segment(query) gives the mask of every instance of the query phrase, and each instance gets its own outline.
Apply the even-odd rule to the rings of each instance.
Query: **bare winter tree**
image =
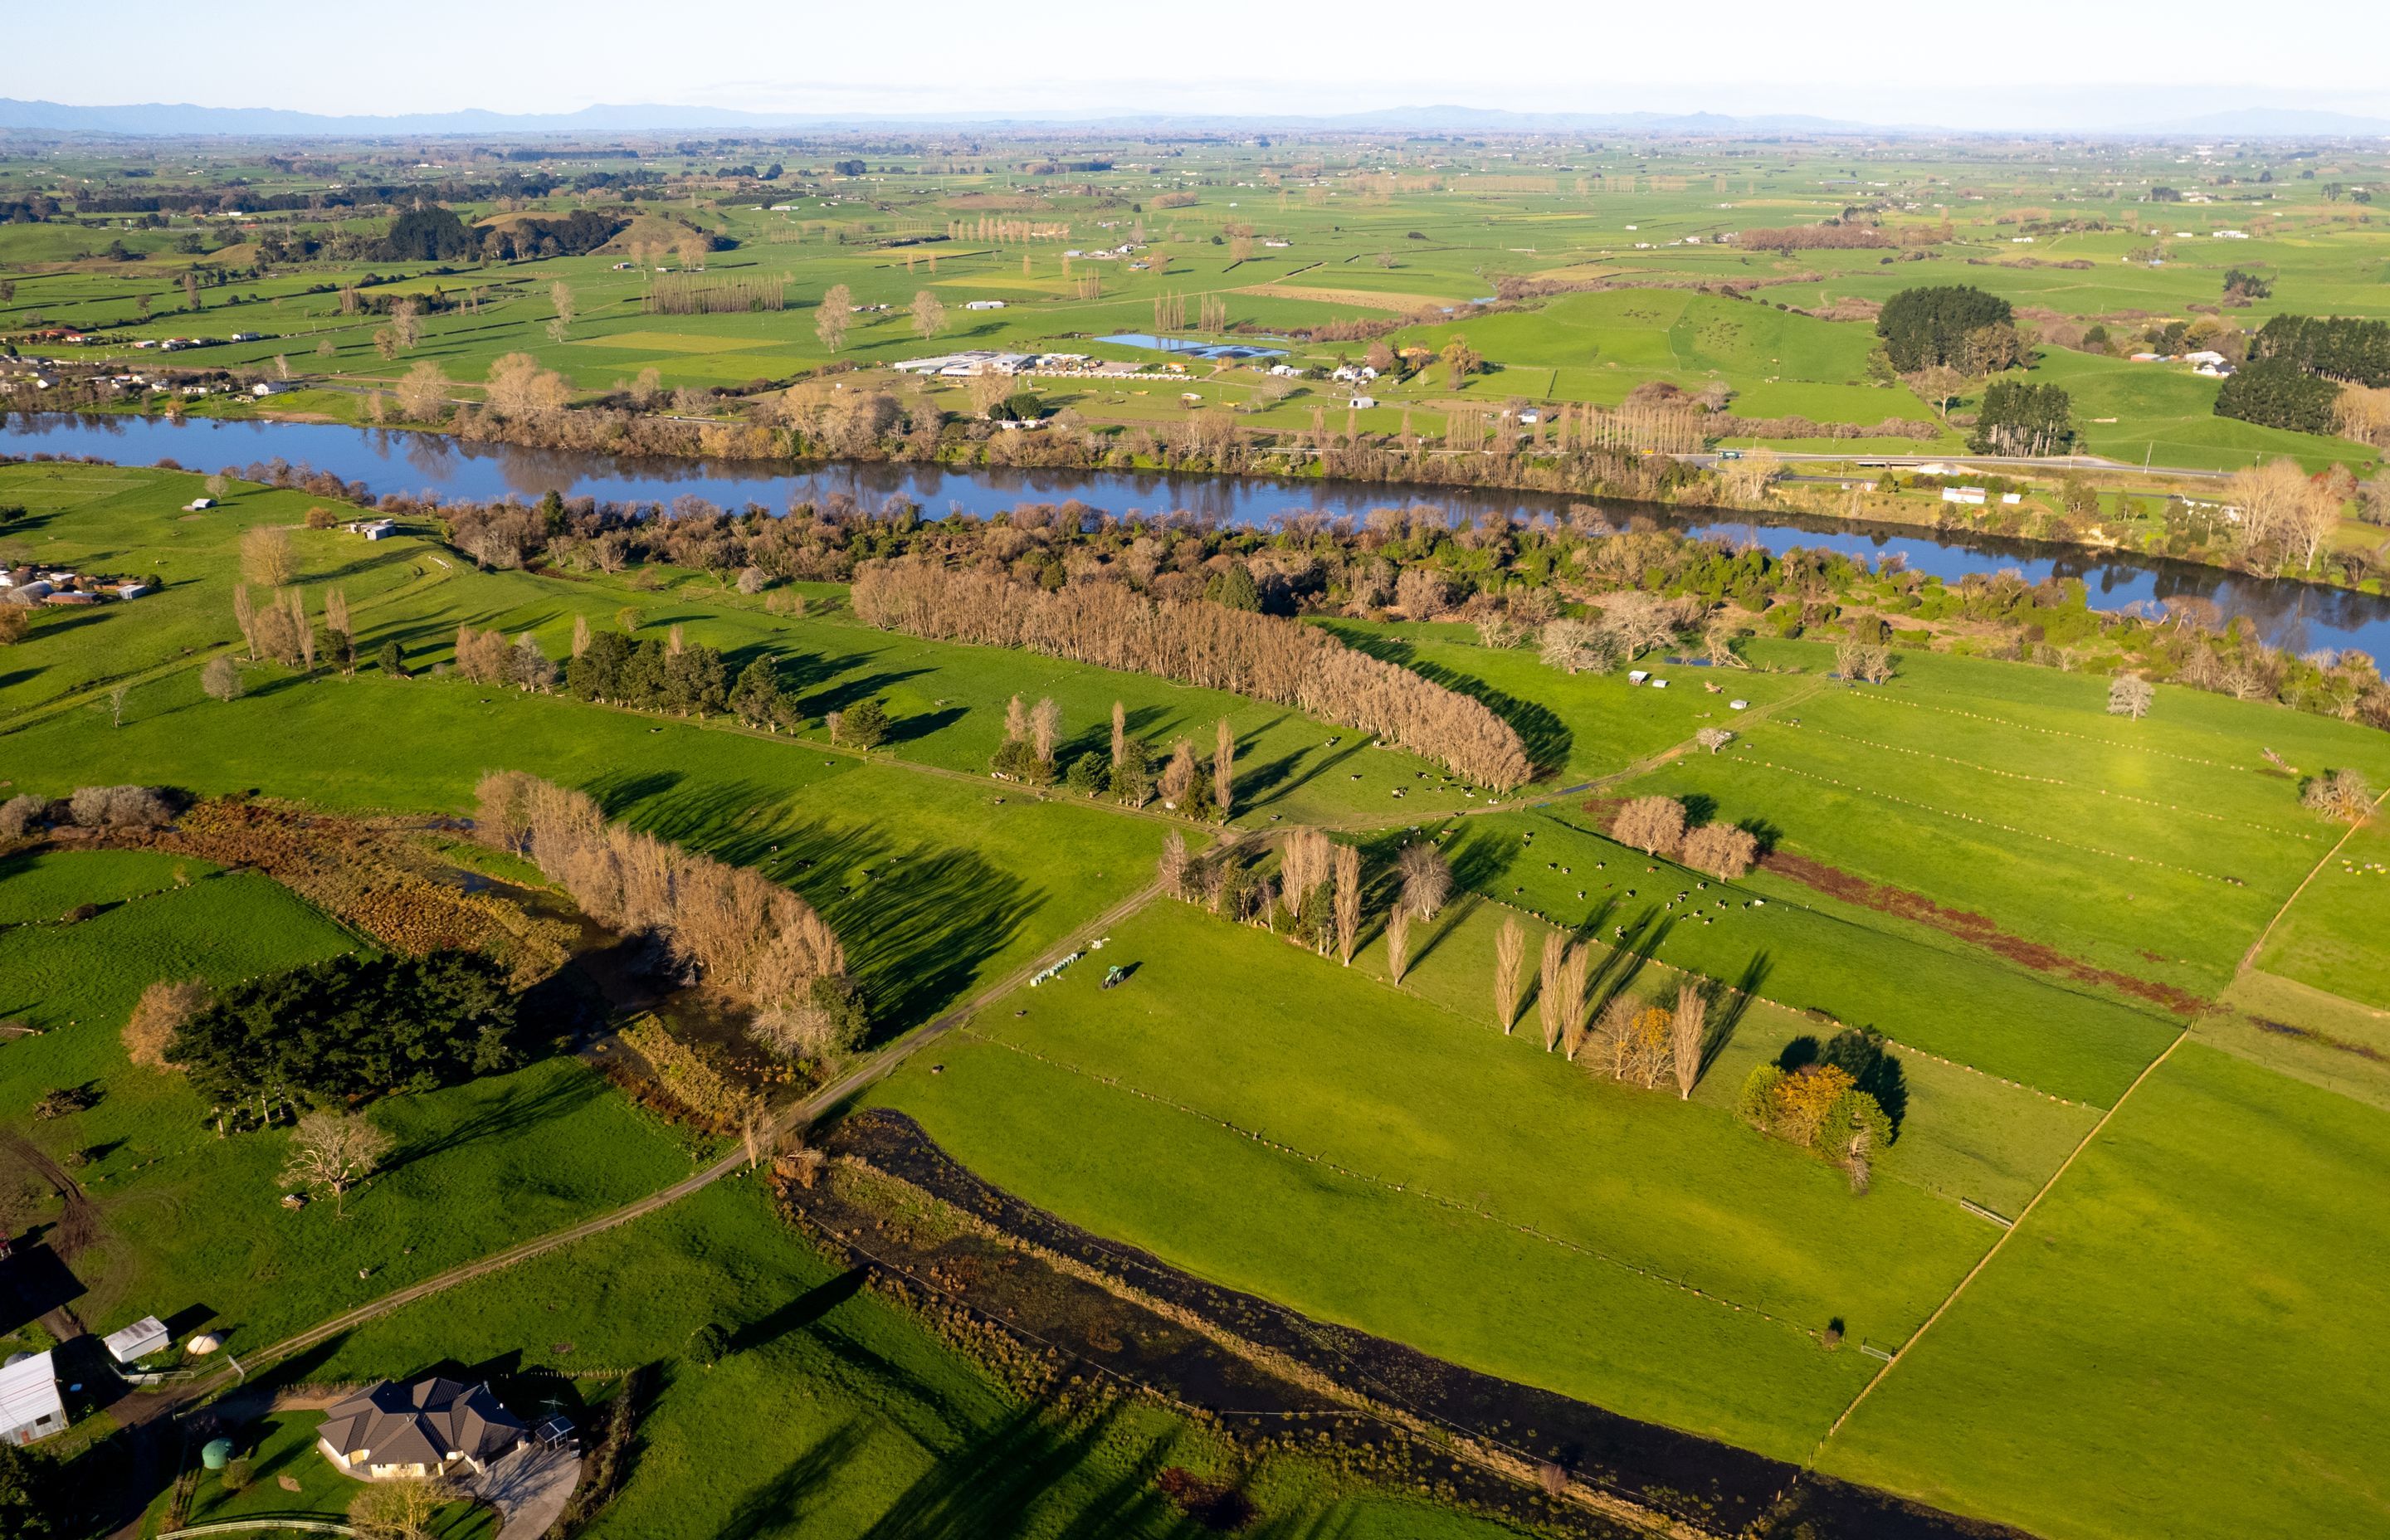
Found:
[[[1663,796],[1650,796],[1630,801],[1620,809],[1613,821],[1612,838],[1649,854],[1673,854],[1680,845],[1684,832],[1684,809],[1675,799]]]
[[[1143,673],[1284,704],[1442,761],[1471,784],[1506,790],[1529,779],[1534,768],[1518,732],[1482,702],[1404,668],[1345,647],[1319,627],[1206,602],[1152,599],[1118,582],[1073,583],[1054,594],[996,570],[954,569],[910,558],[867,562],[857,571],[850,597],[856,615],[868,624],[926,637],[1020,648],[1101,667]]]
[[[1585,943],[1577,943],[1569,947],[1560,970],[1559,982],[1561,993],[1560,1009],[1561,1040],[1566,1057],[1574,1062],[1584,1044],[1590,1001],[1587,991],[1588,969],[1588,949]]]
[[[289,584],[296,571],[289,532],[280,526],[258,525],[244,533],[239,546],[244,579],[268,588],[279,588]]]
[[[1552,1051],[1560,1041],[1562,1024],[1562,978],[1568,947],[1566,937],[1558,930],[1546,934],[1541,954],[1537,1004],[1543,1046],[1548,1053]]]
[[[824,346],[834,354],[842,350],[851,324],[854,303],[851,291],[846,285],[839,284],[831,287],[823,296],[816,309],[816,330]]]
[[[294,1129],[284,1179],[300,1187],[326,1190],[335,1199],[336,1217],[344,1216],[344,1195],[377,1168],[394,1146],[391,1136],[361,1114],[319,1110],[302,1114]]]
[[[248,655],[253,661],[259,654],[255,608],[246,583],[236,584],[233,593],[234,610],[237,625],[242,635]]]
[[[1506,1035],[1510,1033],[1515,1024],[1525,983],[1523,969],[1523,930],[1516,916],[1507,916],[1497,936],[1494,992],[1497,1019]]]
[[[1388,916],[1385,930],[1389,972],[1392,982],[1399,983],[1407,969],[1410,950],[1411,911],[1407,905],[1398,903]]]
[[[1680,984],[1672,1018],[1670,1051],[1671,1066],[1682,1099],[1689,1099],[1702,1069],[1707,1002],[1702,993],[1690,983]]]
[[[363,1540],[432,1540],[442,1509],[463,1495],[447,1479],[439,1477],[407,1477],[392,1480],[367,1482],[351,1499],[348,1511],[350,1525]]]
[[[1183,738],[1176,741],[1161,778],[1159,791],[1166,806],[1176,811],[1187,811],[1184,805],[1189,800],[1193,785],[1195,767],[1193,751],[1189,742]]]
[[[1684,864],[1730,881],[1745,875],[1757,859],[1757,838],[1749,831],[1734,825],[1713,822],[1694,829],[1684,837],[1679,855]]]
[[[1360,853],[1356,847],[1340,844],[1335,847],[1332,859],[1333,911],[1338,954],[1343,965],[1349,967],[1357,944],[1361,920],[1362,902]]]
[[[238,666],[230,656],[220,655],[210,660],[201,669],[201,683],[204,693],[216,700],[228,702],[243,694],[243,683]]]
[[[167,1046],[177,1031],[211,1006],[213,997],[211,988],[203,980],[194,979],[155,982],[145,988],[124,1027],[122,1036],[128,1058],[135,1064],[161,1071],[171,1067],[166,1056]]]
[[[1022,697],[1016,694],[1008,701],[1005,730],[1008,742],[1025,742],[1029,736],[1028,708]]]
[[[1213,759],[1213,792],[1215,804],[1224,818],[1232,811],[1232,782],[1236,739],[1229,719],[1224,715],[1216,724],[1214,751]]]
[[[1452,880],[1450,871],[1440,851],[1431,844],[1421,841],[1404,846],[1396,863],[1402,879],[1401,905],[1421,920],[1433,919],[1449,895]]]
[[[1162,892],[1172,897],[1183,899],[1188,898],[1187,880],[1189,863],[1188,848],[1183,834],[1173,828],[1166,835],[1163,851],[1157,862],[1157,879]]]
[[[577,659],[586,652],[593,639],[592,628],[586,615],[582,613],[575,613],[571,643],[571,656]]]
[[[2139,719],[2147,716],[2154,701],[2154,686],[2136,674],[2120,674],[2112,682],[2108,694],[2106,709],[2108,713]]]
[[[926,343],[943,332],[946,323],[945,308],[938,296],[931,290],[923,289],[917,292],[910,307],[914,329]]]
[[[1126,763],[1128,752],[1125,707],[1123,702],[1117,699],[1113,702],[1111,715],[1111,764],[1116,771]]]
[[[2305,807],[2327,818],[2354,824],[2363,822],[2373,811],[2376,796],[2361,773],[2352,769],[2333,769],[2309,779],[2302,789],[2301,802]]]
[[[421,422],[438,422],[446,412],[448,381],[437,364],[428,358],[416,362],[399,382],[395,393],[403,414],[407,419]]]
[[[1053,764],[1060,736],[1060,708],[1051,697],[1041,698],[1029,715],[1033,749],[1038,760],[1050,769]]]
[[[1289,907],[1300,912],[1320,887],[1331,880],[1337,849],[1325,832],[1315,828],[1298,828],[1286,835],[1281,853],[1282,894]]]

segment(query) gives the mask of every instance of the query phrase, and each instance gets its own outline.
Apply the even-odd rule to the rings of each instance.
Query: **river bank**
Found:
[[[2350,647],[2390,658],[2390,597],[2091,545],[1829,517],[1784,507],[1753,511],[1633,503],[1548,493],[1152,471],[1089,471],[950,465],[941,462],[841,462],[803,468],[752,460],[641,459],[464,440],[444,434],[263,418],[169,417],[127,415],[11,414],[0,422],[0,455],[87,456],[140,466],[169,458],[189,468],[302,464],[373,491],[445,502],[534,501],[547,494],[668,508],[686,497],[722,507],[919,507],[927,515],[987,517],[1024,503],[1079,504],[1121,518],[1184,513],[1224,525],[1262,526],[1304,514],[1364,520],[1372,509],[1429,503],[1459,519],[1562,517],[1589,502],[1617,522],[1647,518],[1663,528],[1760,546],[1778,556],[1798,546],[1876,563],[1894,561],[1948,583],[2013,570],[2029,582],[2082,580],[2096,609],[2160,609],[2191,599],[2213,604],[2222,621],[2247,618],[2269,645],[2295,653]]]

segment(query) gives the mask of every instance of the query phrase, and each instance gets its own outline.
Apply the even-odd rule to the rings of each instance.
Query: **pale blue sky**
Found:
[[[138,14],[1,0],[0,95],[88,104],[158,101],[337,112],[572,109],[595,103],[682,103],[803,113],[998,111],[1047,116],[1122,110],[1333,112],[1429,102],[1543,110],[1800,111],[1870,121],[2059,128],[2151,121],[2243,106],[2308,107],[2389,116],[2390,6],[2350,0],[2008,1],[1954,6],[1903,0],[1710,0],[1701,4],[1497,6],[1407,0],[1211,0],[1187,5],[911,0],[885,5],[787,0],[582,0],[568,6],[491,0],[413,0],[402,6],[307,6],[244,0]]]

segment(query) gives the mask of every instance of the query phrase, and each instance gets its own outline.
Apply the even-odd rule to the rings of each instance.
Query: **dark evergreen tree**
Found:
[[[1887,300],[1879,314],[1877,328],[1895,369],[1905,375],[1935,364],[1965,368],[1967,335],[1983,327],[2012,323],[2012,308],[2008,301],[1965,285],[1903,289]]]

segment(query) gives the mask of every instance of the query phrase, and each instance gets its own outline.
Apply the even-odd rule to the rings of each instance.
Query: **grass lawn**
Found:
[[[87,1325],[102,1333],[154,1313],[183,1335],[204,1328],[230,1334],[235,1351],[262,1344],[406,1282],[666,1185],[690,1170],[691,1151],[573,1059],[547,1059],[519,1072],[428,1094],[387,1098],[369,1113],[397,1145],[384,1171],[351,1196],[345,1219],[322,1201],[294,1213],[280,1208],[286,1130],[217,1138],[201,1098],[178,1078],[129,1063],[119,1033],[141,988],[156,980],[200,976],[223,984],[350,950],[352,938],[284,888],[255,873],[212,873],[148,896],[124,899],[78,925],[15,925],[0,930],[0,1007],[40,1032],[0,1046],[0,1115],[63,1164],[96,1207],[97,1240],[69,1264],[86,1291],[72,1303]],[[68,897],[86,868],[96,893],[122,891],[129,868],[110,853],[61,855],[0,878],[0,908],[20,880]],[[29,1109],[45,1089],[84,1084],[100,1093],[92,1108],[53,1120],[28,1120]],[[45,1187],[26,1218],[55,1218],[56,1200]]]
[[[1749,728],[1725,753],[1681,758],[1627,789],[1687,797],[1716,816],[1767,830],[1783,848],[1870,881],[1929,894],[1942,905],[1987,917],[2003,930],[2106,969],[2212,995],[2229,980],[2249,943],[2329,849],[2338,831],[2297,807],[2298,782],[2260,757],[2262,744],[2306,771],[2351,764],[2377,778],[2390,766],[2390,739],[2358,726],[2272,707],[2162,687],[2156,712],[2138,722],[2105,715],[2103,680],[2025,666],[1919,653],[1903,657],[1900,676],[1883,687],[1835,687]]]
[[[1593,1080],[1521,1034],[1503,1038],[1479,1007],[1465,1016],[1249,929],[1171,903],[1124,924],[1098,960],[1135,965],[1126,985],[1102,992],[1094,961],[982,1012],[977,1041],[938,1050],[943,1071],[910,1063],[876,1095],[915,1114],[974,1171],[1101,1233],[1130,1238],[1196,1272],[1485,1369],[1582,1396],[1615,1409],[1797,1458],[1867,1375],[1858,1354],[1826,1352],[1810,1334],[1841,1317],[1854,1333],[1899,1341],[1997,1233],[1923,1185],[1886,1180],[1855,1200],[1840,1174],[1735,1122],[1722,1079],[1696,1104]],[[2074,1115],[2026,1093],[1986,1084],[2019,1123],[2057,1123],[2042,1157],[2054,1164]]]
[[[246,1461],[247,1483],[237,1490],[225,1486],[225,1473],[199,1471],[187,1513],[188,1524],[197,1525],[243,1519],[315,1517],[341,1521],[363,1483],[338,1471],[318,1450],[315,1433],[323,1419],[320,1411],[296,1411],[269,1415],[231,1432],[238,1460]],[[446,1507],[435,1521],[428,1540],[487,1540],[499,1529],[495,1509],[462,1501]],[[154,1534],[161,1528],[171,1497],[161,1493],[145,1519],[143,1534]],[[287,1479],[298,1486],[295,1492],[281,1484]]]
[[[759,1187],[742,1179],[713,1186],[670,1209],[367,1325],[291,1367],[292,1376],[340,1380],[417,1375],[440,1365],[495,1376],[501,1390],[534,1401],[599,1399],[613,1388],[605,1371],[656,1365],[662,1388],[642,1424],[626,1489],[590,1534],[626,1540],[781,1540],[785,1537],[1185,1536],[1199,1533],[1152,1485],[1161,1466],[1223,1470],[1233,1458],[1214,1435],[1154,1409],[1131,1405],[1104,1417],[1063,1419],[1024,1405],[816,1253],[773,1215]],[[1357,1540],[1488,1540],[1510,1530],[1339,1482],[1307,1460],[1272,1457],[1253,1470],[1247,1489],[1264,1509],[1263,1535],[1352,1535]],[[710,1369],[682,1356],[689,1335],[709,1321],[726,1328],[734,1351]]]
[[[914,1024],[985,979],[1002,975],[1149,879],[1163,830],[1157,822],[1100,812],[1063,796],[1043,801],[990,780],[964,781],[834,754],[794,741],[677,719],[650,718],[449,679],[289,681],[225,705],[204,699],[187,674],[156,687],[142,713],[119,730],[81,713],[56,718],[2,740],[9,764],[37,768],[45,790],[129,778],[215,793],[255,789],[333,807],[466,811],[474,781],[488,768],[519,768],[591,789],[616,815],[791,882],[850,940],[850,959],[884,1029]]]
[[[2378,816],[2352,831],[2335,857],[2325,863],[2276,924],[2257,959],[2258,968],[2380,1009],[2390,1009],[2390,952],[2383,947],[2380,918],[2390,901],[2390,829]]]
[[[2257,1534],[2353,1537],[2383,1534],[2390,1513],[2379,1431],[2390,1414],[2390,1385],[2378,1373],[2390,1308],[2390,1219],[2377,1198],[2390,1171],[2390,1124],[2374,1110],[2197,1045],[2185,1045],[2144,1086],[1920,1348],[1887,1378],[1823,1454],[1826,1469],[2064,1540],[2112,1540],[2162,1534],[2186,1540],[2233,1540]]]
[[[1446,845],[1457,876],[1470,887],[1548,918],[1597,942],[1721,980],[1787,1007],[1875,1029],[1898,1042],[2072,1100],[2107,1105],[2165,1045],[2178,1028],[2153,1007],[2042,974],[1927,927],[1841,901],[1760,870],[1731,885],[1614,843],[1579,809],[1554,807],[1466,819]],[[1685,904],[1667,907],[1678,892],[1690,895]]]

